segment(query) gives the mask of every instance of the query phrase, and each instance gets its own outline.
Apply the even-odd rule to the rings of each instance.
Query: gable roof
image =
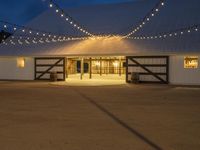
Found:
[[[186,34],[183,36],[173,37],[164,39],[144,40],[139,40],[125,39],[119,40],[119,38],[110,38],[98,40],[91,40],[73,41],[53,43],[22,45],[8,45],[10,46],[0,45],[0,56],[37,56],[46,55],[50,56],[69,55],[133,55],[180,54],[187,54],[191,53],[195,54],[200,53],[200,32]],[[141,0],[135,2],[116,4],[102,5],[90,6],[66,10],[73,18],[82,24],[91,32],[95,34],[109,34],[126,35],[146,14],[146,13],[150,11],[159,0]],[[139,31],[136,35],[150,35],[166,31],[170,31],[176,29],[189,26],[196,24],[200,24],[200,0],[166,0],[165,5],[155,17]],[[40,15],[27,24],[27,26],[38,29],[55,33],[76,36],[83,36],[83,34],[73,28],[61,18],[51,9],[48,10]]]

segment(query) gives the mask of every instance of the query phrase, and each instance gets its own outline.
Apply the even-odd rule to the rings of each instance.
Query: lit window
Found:
[[[17,67],[20,68],[24,68],[25,66],[25,59],[23,58],[17,58]]]
[[[187,56],[189,57],[184,57],[184,68],[198,68],[198,57],[196,56]]]

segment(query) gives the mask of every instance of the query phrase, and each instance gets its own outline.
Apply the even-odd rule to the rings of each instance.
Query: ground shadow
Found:
[[[96,102],[91,98],[81,92],[77,90],[75,90],[78,94],[88,101],[93,105],[103,112],[107,115],[113,120],[117,123],[121,125],[122,127],[126,129],[135,136],[136,136],[143,141],[156,150],[163,150],[162,148],[150,140],[142,134],[138,132],[138,131],[131,127],[127,124],[121,120],[116,116],[110,112],[105,108]]]

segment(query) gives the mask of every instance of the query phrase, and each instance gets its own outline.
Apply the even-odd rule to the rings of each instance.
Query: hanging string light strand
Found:
[[[5,45],[9,45],[9,44],[13,45],[20,44],[20,45],[27,44],[36,44],[51,43],[59,42],[72,41],[82,40],[86,40],[89,38],[87,37],[58,37],[50,39],[51,38],[45,37],[40,37],[42,38],[36,37],[34,37],[30,36],[32,37],[21,35],[14,35],[16,36],[12,36],[8,39],[4,40],[2,40],[2,44]]]
[[[189,34],[193,32],[197,32],[200,31],[200,24],[195,24],[197,25],[194,25],[187,27],[182,28],[174,30],[168,32],[164,32],[153,35],[141,35],[133,37],[125,37],[128,39],[141,40],[145,40],[145,39],[147,40],[160,39],[173,37],[182,36],[186,34]]]
[[[56,13],[62,18],[64,18],[66,22],[67,22],[73,27],[83,33],[89,36],[95,36],[87,30],[86,29],[86,28],[81,25],[76,21],[68,14],[56,3],[52,1],[54,0],[50,0],[49,3],[50,1],[49,6],[50,8],[54,8]]]
[[[20,25],[14,24],[9,22],[3,21],[0,20],[0,24],[1,24],[3,30],[7,31],[10,30],[10,32],[14,33],[18,32],[17,31],[26,35],[27,34],[32,36],[45,37],[49,37],[62,36],[64,37],[66,35],[52,33],[52,32],[43,31],[41,30],[35,29],[28,27]]]
[[[137,23],[139,24],[133,28],[131,32],[130,32],[124,36],[125,38],[129,37],[137,32],[143,28],[146,24],[148,22],[152,19],[151,18],[155,16],[165,4],[165,0],[159,0],[159,2],[152,8],[150,12],[148,12],[145,16],[141,21],[142,22]]]

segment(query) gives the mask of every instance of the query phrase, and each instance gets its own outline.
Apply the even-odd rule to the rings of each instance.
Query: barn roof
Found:
[[[144,40],[122,39],[115,37],[95,40],[95,39],[76,41],[69,41],[54,43],[13,45],[0,45],[0,56],[41,56],[77,55],[148,55],[181,54],[188,54],[190,53],[195,54],[200,53],[200,33],[196,32],[176,37],[172,37],[164,39]],[[71,9],[66,10],[73,18],[85,26],[91,32],[95,34],[107,34],[124,35],[130,31],[146,14],[146,13],[150,11],[159,0],[139,0],[134,2],[117,4],[101,5],[90,6]],[[160,11],[149,23],[145,25],[143,29],[136,34],[141,35],[150,35],[166,31],[170,31],[176,29],[185,27],[196,24],[200,24],[200,0],[166,0],[165,6]],[[83,34],[73,28],[62,19],[61,19],[51,8],[34,19],[26,25],[33,28],[56,33],[77,36],[83,36]]]

